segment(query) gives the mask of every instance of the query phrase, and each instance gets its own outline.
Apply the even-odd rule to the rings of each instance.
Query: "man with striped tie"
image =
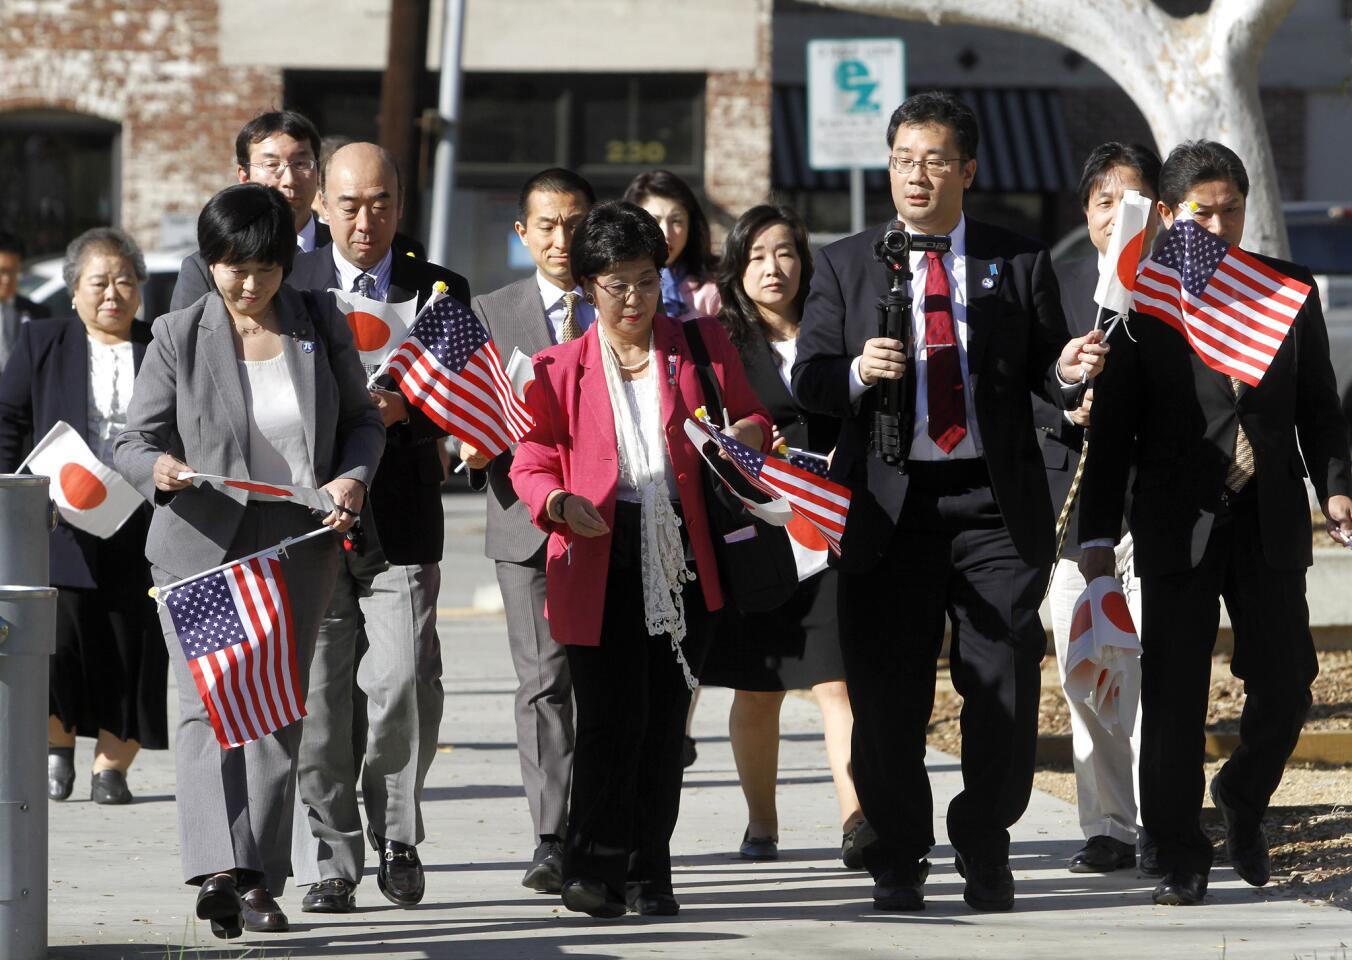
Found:
[[[1176,147],[1162,166],[1158,207],[1165,228],[1191,217],[1181,234],[1199,239],[1180,254],[1167,236],[1143,271],[1128,329],[1112,336],[1113,360],[1096,383],[1092,436],[1082,483],[1079,531],[1082,572],[1087,580],[1112,572],[1132,457],[1136,467],[1129,518],[1143,602],[1140,776],[1141,823],[1156,846],[1162,877],[1152,896],[1159,905],[1191,905],[1203,902],[1212,860],[1212,846],[1201,829],[1205,721],[1220,599],[1224,598],[1235,634],[1231,671],[1246,683],[1240,745],[1210,784],[1210,795],[1225,819],[1229,859],[1242,879],[1258,887],[1268,882],[1270,863],[1261,821],[1311,704],[1310,686],[1318,671],[1305,596],[1305,570],[1312,562],[1309,510],[1303,477],[1308,475],[1324,508],[1329,536],[1340,545],[1352,537],[1352,481],[1346,425],[1341,415],[1319,296],[1308,269],[1230,247],[1242,241],[1249,180],[1240,157],[1219,142],[1193,141]],[[1234,341],[1192,346],[1189,321],[1218,308],[1220,324],[1259,318],[1275,348],[1264,370],[1241,362],[1238,370],[1258,382],[1253,386],[1212,367]],[[1188,301],[1181,330],[1162,318],[1168,315],[1142,299],[1156,264],[1176,270],[1178,302]],[[1211,274],[1218,264],[1234,260],[1248,276]],[[1279,293],[1257,296],[1270,283]],[[1262,352],[1239,348],[1249,358]]]
[[[355,888],[362,874],[367,837],[380,858],[377,883],[387,900],[408,907],[423,899],[424,876],[416,845],[424,838],[420,806],[423,782],[435,754],[443,700],[436,608],[443,541],[443,517],[440,494],[443,470],[436,446],[445,433],[388,386],[369,391],[387,427],[386,446],[362,516],[363,546],[345,553],[333,597],[318,638],[310,674],[308,709],[298,764],[299,812],[307,818],[293,833],[293,869],[298,885],[312,885],[301,905],[304,912],[348,912],[355,908]],[[321,172],[320,186],[333,242],[297,257],[288,284],[315,291],[337,311],[328,289],[335,287],[377,300],[426,302],[438,280],[447,284],[449,295],[466,304],[471,294],[465,278],[440,266],[395,253],[393,243],[403,201],[399,172],[390,154],[373,143],[351,143],[334,152]],[[357,794],[359,765],[368,827],[364,838]]]
[[[471,483],[488,491],[485,553],[494,560],[506,612],[509,643],[518,680],[515,702],[516,729],[523,784],[531,812],[537,844],[522,884],[541,892],[558,892],[561,885],[561,840],[566,828],[574,737],[571,680],[563,647],[553,641],[544,613],[545,585],[545,536],[533,523],[510,482],[511,453],[490,460],[466,443],[457,451],[471,469]],[[552,167],[532,176],[521,189],[516,230],[536,266],[532,275],[475,299],[472,305],[505,363],[515,348],[530,356],[551,345],[577,338],[590,326],[595,314],[570,271],[569,258],[572,233],[596,200],[588,181],[568,170]]]

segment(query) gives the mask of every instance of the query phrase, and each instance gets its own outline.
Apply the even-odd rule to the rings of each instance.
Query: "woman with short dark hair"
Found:
[[[654,218],[633,204],[612,201],[593,208],[573,236],[571,270],[596,308],[596,321],[580,338],[542,351],[535,358],[535,381],[528,398],[536,424],[516,449],[511,479],[536,524],[546,532],[546,609],[553,638],[566,646],[576,704],[577,730],[569,824],[564,849],[562,897],[566,908],[598,917],[620,917],[628,908],[645,915],[673,915],[680,909],[672,890],[669,842],[677,817],[682,774],[681,749],[690,692],[708,642],[709,613],[724,606],[701,482],[701,460],[682,426],[705,401],[688,339],[699,334],[721,386],[731,436],[762,450],[771,426],[748,384],[736,352],[713,317],[682,324],[658,312],[667,244]]]
[[[59,521],[50,535],[50,582],[58,587],[56,639],[49,680],[48,795],[53,801],[70,798],[75,784],[74,752],[77,736],[95,738],[89,798],[97,804],[118,805],[134,801],[126,776],[140,748],[167,749],[166,684],[167,660],[148,589],[152,583],[144,554],[150,507],[135,512],[112,536],[103,539]],[[62,421],[76,431],[100,461],[112,465],[112,442],[126,421],[134,379],[150,340],[150,326],[135,321],[147,269],[136,241],[119,229],[101,226],[84,232],[68,244],[62,273],[72,298],[74,316],[21,324],[13,353],[0,380],[0,473],[14,472],[32,445]]]
[[[653,170],[638,174],[626,189],[623,199],[640,207],[653,216],[661,229],[667,245],[667,261],[661,272],[661,307],[664,314],[675,320],[717,315],[721,306],[720,293],[712,275],[715,264],[708,221],[691,187],[681,178],[667,170]]]
[[[318,521],[342,534],[357,518],[384,445],[384,427],[365,390],[365,378],[348,329],[310,297],[282,285],[296,251],[292,211],[276,190],[248,182],[224,189],[208,202],[198,220],[198,243],[217,287],[192,305],[159,318],[116,449],[116,467],[155,506],[145,550],[155,583],[162,587],[314,530]],[[290,840],[300,723],[292,724],[241,747],[219,746],[167,609],[161,609],[161,624],[178,685],[180,718],[175,746],[181,853],[185,882],[200,886],[195,913],[220,937],[287,930],[287,918],[275,901],[290,871]],[[290,631],[302,692],[307,684],[310,654],[337,575],[338,538],[323,536],[290,546],[284,568],[292,621]],[[193,483],[182,476],[193,471],[230,478],[325,489],[335,506],[322,520],[297,503],[251,501],[243,491]]]

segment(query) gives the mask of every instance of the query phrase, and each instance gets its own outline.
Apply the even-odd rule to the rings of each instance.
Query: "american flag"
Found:
[[[850,502],[850,493],[846,488],[827,479],[824,460],[801,451],[793,452],[787,460],[763,454],[729,437],[713,426],[701,421],[700,426],[726,453],[739,472],[754,486],[774,499],[786,501],[794,514],[812,524],[825,538],[830,549],[838,555]]]
[[[1133,309],[1166,322],[1181,331],[1207,366],[1255,387],[1260,382],[1311,290],[1309,285],[1279,273],[1250,254],[1209,233],[1191,219],[1180,219],[1174,224],[1153,256],[1144,264],[1134,294]]]
[[[477,317],[453,298],[444,295],[425,311],[409,331],[408,337],[388,360],[388,371],[406,398],[451,435],[494,457],[524,436],[533,423],[527,408],[517,397],[497,352]]]
[[[220,744],[227,748],[238,747],[261,738],[306,716],[298,673],[291,607],[278,552],[272,551],[187,582],[171,590],[164,599],[187,662]]]

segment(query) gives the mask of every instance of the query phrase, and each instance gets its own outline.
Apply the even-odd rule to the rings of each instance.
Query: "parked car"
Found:
[[[142,305],[137,314],[138,319],[150,321],[167,312],[182,261],[195,249],[189,247],[172,250],[147,252],[145,256],[148,278],[142,289]],[[61,273],[62,257],[55,256],[32,261],[27,265],[20,279],[20,292],[34,302],[48,305],[56,315],[69,313],[70,292],[66,288]]]
[[[1352,422],[1352,203],[1294,202],[1283,205],[1293,261],[1306,267],[1314,273],[1329,333],[1331,357],[1338,383],[1338,390],[1345,416]],[[1094,252],[1086,227],[1081,225],[1066,234],[1051,248],[1053,262],[1092,256]]]

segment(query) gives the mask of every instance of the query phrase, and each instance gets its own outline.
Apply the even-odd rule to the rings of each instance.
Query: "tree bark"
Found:
[[[1275,163],[1258,92],[1258,62],[1267,43],[1296,0],[1213,0],[1208,12],[1175,18],[1148,0],[831,0],[813,0],[819,4],[855,12],[927,21],[936,25],[960,23],[1021,32],[1055,41],[1082,55],[1104,71],[1130,96],[1149,124],[1159,149],[1165,153],[1186,139],[1213,139],[1232,147],[1244,162],[1250,178],[1244,247],[1284,258],[1289,252]]]

